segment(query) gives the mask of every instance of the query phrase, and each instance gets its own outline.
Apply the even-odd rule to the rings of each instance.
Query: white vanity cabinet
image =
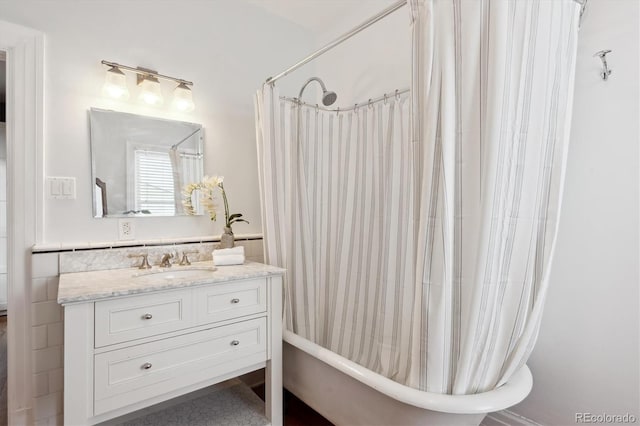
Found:
[[[255,264],[221,268],[210,275],[214,278],[200,277],[168,283],[161,277],[132,277],[131,269],[64,274],[60,278],[59,302],[64,305],[65,333],[64,425],[95,424],[139,409],[246,373],[266,367],[266,414],[274,425],[282,424],[281,335],[282,292],[282,269]],[[121,280],[128,278],[133,284],[125,291]],[[111,282],[113,296],[108,296]],[[96,284],[103,276],[102,285]]]

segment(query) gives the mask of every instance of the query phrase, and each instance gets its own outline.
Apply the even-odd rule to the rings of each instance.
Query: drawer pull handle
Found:
[[[142,365],[142,369],[148,370],[149,369],[152,367],[152,364],[147,362]]]
[[[148,313],[145,314],[141,317],[146,320],[152,319],[152,314]]]
[[[237,340],[233,340],[231,343],[232,346],[237,346],[241,343]]]
[[[232,299],[231,302],[232,304],[236,304],[240,302],[240,299],[236,298]]]

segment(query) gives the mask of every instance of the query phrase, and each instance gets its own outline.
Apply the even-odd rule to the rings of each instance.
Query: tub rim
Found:
[[[499,411],[512,406],[520,402],[530,393],[532,386],[532,375],[526,364],[516,372],[507,383],[490,391],[469,395],[449,395],[423,391],[401,384],[381,375],[285,329],[283,333],[283,340],[302,351],[377,391],[403,403],[428,410],[457,414],[478,414]]]

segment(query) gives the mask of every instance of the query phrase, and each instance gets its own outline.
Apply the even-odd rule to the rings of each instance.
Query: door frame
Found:
[[[17,425],[33,423],[31,347],[31,251],[34,244],[42,240],[43,235],[44,133],[44,34],[35,30],[0,20],[0,50],[6,51],[7,79],[6,119],[7,143],[7,253],[8,324],[7,329],[8,423]]]

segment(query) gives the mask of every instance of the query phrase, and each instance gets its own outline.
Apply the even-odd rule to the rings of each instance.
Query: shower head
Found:
[[[337,95],[335,92],[331,91],[324,91],[323,94],[322,101],[325,106],[329,106],[333,104],[337,99]]]
[[[320,78],[316,77],[312,77],[305,82],[300,91],[298,98],[300,100],[304,91],[308,84],[313,81],[317,81],[320,85],[323,91],[322,100],[323,104],[326,106],[332,105],[337,99],[337,94],[332,91],[327,91],[326,86]]]

